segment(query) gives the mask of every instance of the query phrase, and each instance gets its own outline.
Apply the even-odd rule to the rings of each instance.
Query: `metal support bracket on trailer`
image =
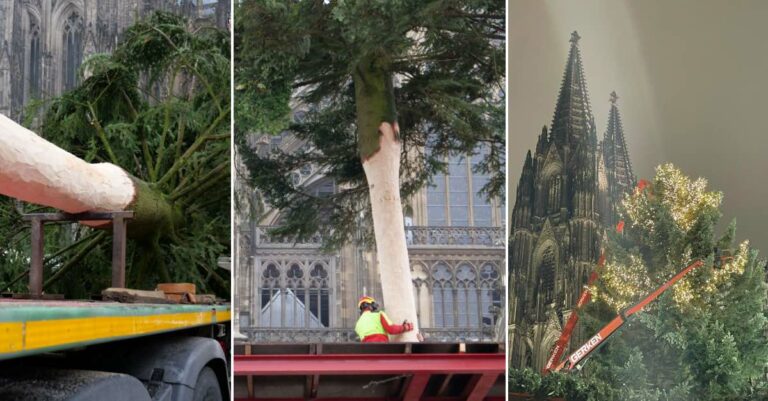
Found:
[[[134,211],[112,211],[110,212],[88,212],[75,214],[61,213],[39,213],[25,214],[21,217],[31,223],[31,234],[32,248],[29,275],[29,297],[38,299],[43,297],[44,232],[43,227],[46,222],[77,221],[111,221],[113,233],[112,274],[112,288],[125,288],[125,266],[127,225],[128,221],[134,217]]]

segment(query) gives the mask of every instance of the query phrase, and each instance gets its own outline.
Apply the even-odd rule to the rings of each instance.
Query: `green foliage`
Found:
[[[9,284],[15,281],[22,281],[24,270],[29,263],[29,230],[25,229],[25,225],[16,209],[12,199],[4,198],[0,198],[0,282]],[[21,289],[21,285],[5,285],[0,291],[6,291],[10,289]]]
[[[610,400],[665,401],[766,399],[765,371],[768,366],[765,263],[746,243],[735,243],[735,222],[731,223],[719,239],[715,234],[722,194],[707,191],[705,180],[689,180],[670,164],[658,168],[653,187],[628,196],[623,205],[627,227],[623,235],[611,232],[605,245],[608,261],[605,274],[612,274],[609,267],[620,269],[641,264],[641,277],[625,279],[628,287],[639,291],[618,291],[623,284],[608,284],[603,274],[596,289],[596,300],[582,312],[581,324],[585,333],[594,333],[616,315],[615,304],[633,305],[697,258],[703,260],[705,265],[695,270],[639,313],[635,315],[594,354],[587,361],[580,372],[570,374],[569,379],[552,379],[555,383],[545,384],[546,379],[526,376],[525,383],[541,382],[542,391],[565,395],[562,380],[576,380],[575,388],[596,385],[587,392],[589,399]],[[649,281],[648,289],[631,281]],[[611,388],[608,392],[599,393],[598,388]]]
[[[491,152],[476,172],[488,174],[493,178],[484,189],[489,197],[504,196],[505,141],[504,128],[504,0],[299,1],[295,2],[252,0],[238,3],[235,14],[236,103],[236,140],[250,173],[250,182],[264,195],[265,201],[282,212],[282,227],[275,233],[306,238],[319,231],[329,246],[337,246],[359,235],[370,240],[371,232],[359,233],[360,226],[370,227],[370,212],[367,184],[360,160],[377,149],[378,135],[374,130],[381,121],[367,120],[359,113],[366,110],[388,122],[395,111],[405,154],[401,159],[401,196],[405,199],[429,183],[434,173],[445,171],[447,155],[474,153],[482,145]],[[308,165],[323,171],[323,175],[335,181],[340,191],[332,196],[316,196],[292,181],[291,173]],[[252,136],[268,134],[290,134],[306,147],[254,154]],[[367,81],[368,88],[392,86],[391,91],[381,90],[381,98],[368,99],[355,89]]]
[[[547,400],[553,398],[563,398],[569,401],[594,401],[609,400],[614,398],[617,391],[606,384],[574,375],[558,373],[552,373],[543,377],[538,373],[529,368],[524,369],[510,369],[508,373],[509,389],[510,393],[520,393],[532,396],[534,400]]]
[[[80,85],[58,97],[38,105],[26,115],[44,138],[90,162],[112,162],[147,184],[141,194],[166,201],[172,208],[154,210],[159,214],[168,215],[164,226],[141,227],[129,225],[128,263],[127,270],[128,285],[135,288],[152,288],[160,281],[193,282],[200,292],[213,292],[228,298],[230,284],[216,272],[218,256],[229,254],[230,222],[229,148],[230,90],[229,33],[212,27],[191,25],[182,17],[158,11],[128,28],[112,54],[97,54],[86,60],[81,69],[84,77]],[[67,224],[47,229],[46,291],[74,297],[87,297],[110,285],[111,237],[85,227]],[[28,260],[19,260],[13,268],[0,267],[2,281],[8,286],[13,274],[28,267]],[[6,221],[13,227],[19,227],[18,218],[11,213],[10,217],[0,213],[0,228]],[[24,279],[10,289],[19,291]],[[152,207],[151,202],[136,207]]]

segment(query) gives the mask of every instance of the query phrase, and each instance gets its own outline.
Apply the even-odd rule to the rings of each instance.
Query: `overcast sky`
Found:
[[[768,1],[663,0],[643,1],[619,0],[559,0],[555,1],[511,0],[509,6],[509,92],[509,199],[512,204],[526,151],[534,147],[542,125],[550,126],[567,56],[570,32],[577,30],[581,36],[580,47],[590,100],[600,140],[606,128],[610,92],[615,89],[634,171],[639,178],[652,178],[655,166],[670,161],[690,176],[708,178],[711,188],[724,192],[724,223],[737,218],[739,239],[748,239],[765,257],[768,253],[768,79]]]

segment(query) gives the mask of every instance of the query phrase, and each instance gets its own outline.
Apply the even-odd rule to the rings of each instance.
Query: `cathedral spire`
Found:
[[[536,154],[542,154],[547,150],[548,146],[548,135],[547,128],[545,125],[542,129],[541,133],[539,136],[536,147]]]
[[[517,199],[520,200],[525,199],[526,202],[530,202],[533,198],[534,178],[534,169],[531,151],[529,150],[526,155],[525,161],[518,186],[517,195]]]
[[[622,198],[622,192],[629,192],[635,186],[635,177],[633,173],[620,115],[617,105],[618,96],[614,90],[610,95],[610,102],[611,104],[607,129],[604,136],[602,148],[609,188],[616,200]]]
[[[571,34],[569,54],[550,131],[558,144],[587,141],[592,145],[596,145],[596,134],[593,116],[590,107],[579,47],[580,35],[575,31]]]
[[[517,189],[516,199],[512,215],[512,230],[529,226],[534,196],[534,165],[530,149],[526,155],[526,157]]]
[[[526,155],[526,159],[524,164],[524,168],[532,168],[532,159],[531,152],[532,151],[528,150]]]

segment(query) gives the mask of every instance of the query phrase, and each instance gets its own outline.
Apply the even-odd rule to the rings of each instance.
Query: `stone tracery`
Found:
[[[110,52],[118,42],[123,31],[135,22],[137,17],[144,17],[157,8],[199,19],[203,15],[221,27],[225,27],[228,16],[229,2],[220,2],[223,6],[219,6],[218,2],[194,5],[187,1],[160,0],[154,1],[132,0],[8,0],[0,3],[0,112],[19,122],[22,117],[24,108],[31,100],[49,98],[75,86],[81,78],[78,70],[84,59],[96,52]]]

